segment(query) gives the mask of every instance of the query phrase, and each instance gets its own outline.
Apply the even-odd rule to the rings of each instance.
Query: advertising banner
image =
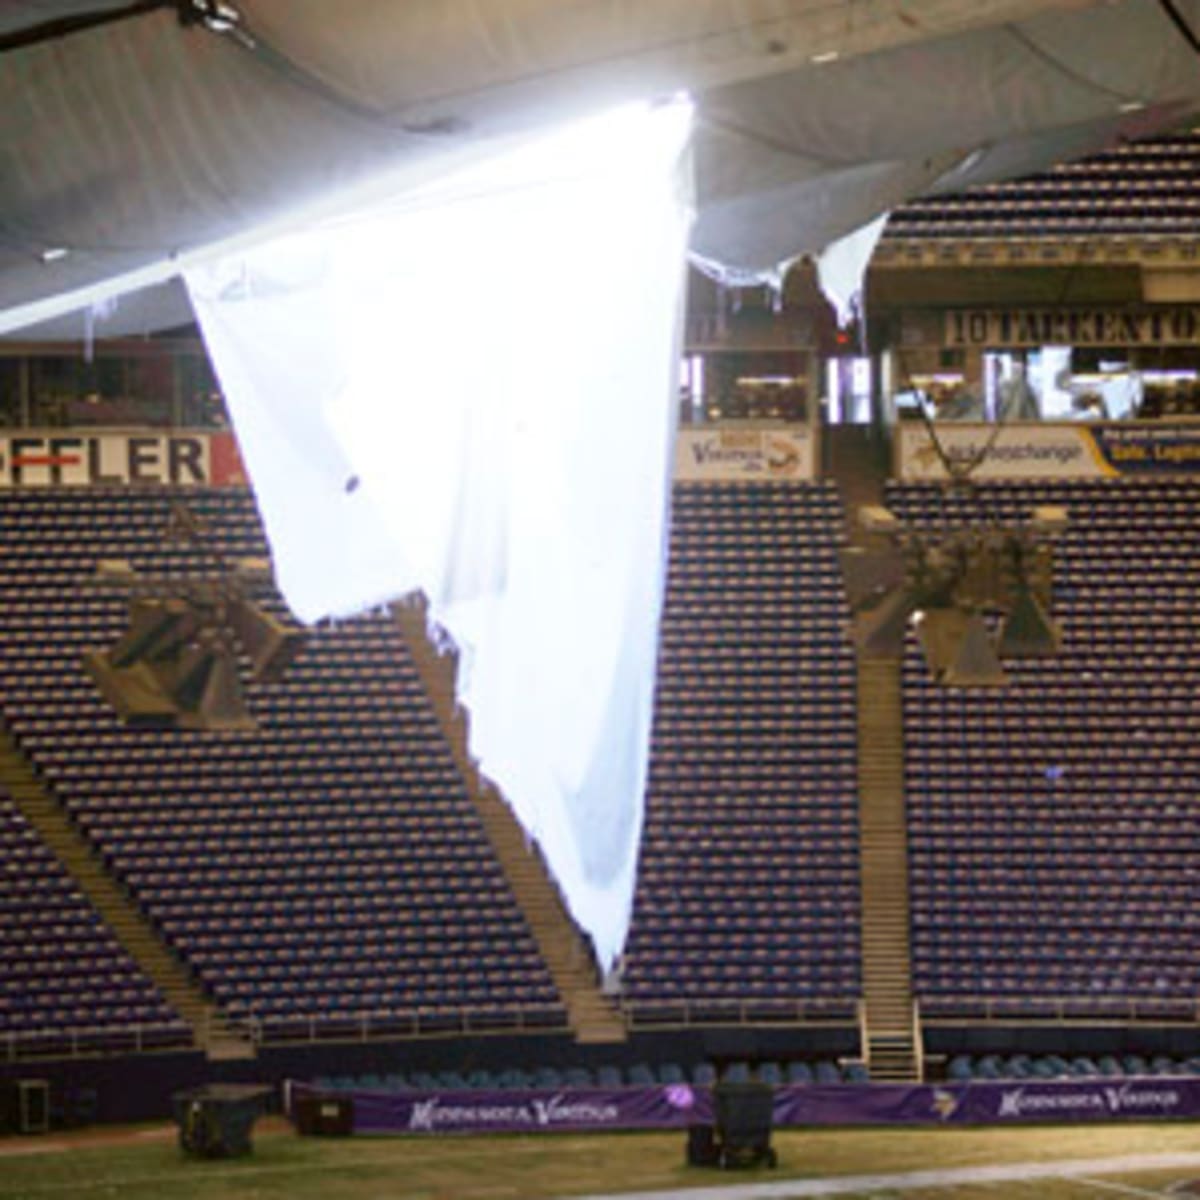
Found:
[[[942,455],[957,465],[975,464],[967,473],[972,480],[1081,479],[1144,475],[1186,475],[1200,473],[1200,422],[1135,422],[1086,425],[1019,423],[997,427],[991,424],[942,422],[936,425],[937,446],[922,423],[900,424],[896,442],[896,474],[907,481],[944,480],[948,477]]]
[[[981,1124],[1133,1119],[1200,1116],[1200,1079],[1157,1077],[1075,1080],[1071,1081],[986,1081],[940,1085],[854,1085],[781,1088],[776,1096],[775,1122],[782,1126],[849,1124],[904,1124],[908,1123]]]
[[[1145,422],[1088,426],[1088,431],[1097,452],[1113,473],[1124,475],[1141,474],[1200,474],[1200,422],[1190,423]]]
[[[681,429],[676,436],[675,480],[689,482],[807,481],[815,478],[814,440],[811,429],[805,426],[756,428],[728,427]]]
[[[1200,1117],[1200,1077],[1130,1077],[1051,1081],[985,1081],[939,1085],[794,1085],[775,1088],[773,1120],[777,1127],[909,1124],[988,1124]],[[353,1099],[353,1132],[364,1135],[666,1129],[713,1122],[715,1112],[710,1088],[675,1085],[599,1088],[448,1091],[444,1092],[364,1090],[336,1093]],[[290,1084],[291,1099],[320,1093],[305,1084]]]
[[[1152,308],[1130,309],[1076,307],[1044,309],[950,311],[945,314],[944,344],[948,346],[971,346],[996,349],[1050,345],[1120,347],[1194,345],[1200,342],[1200,309],[1195,306],[1161,306]]]
[[[713,1120],[710,1091],[677,1084],[669,1087],[587,1088],[565,1090],[471,1091],[441,1093],[354,1091],[354,1132],[362,1134],[411,1133],[569,1131],[680,1128]]]
[[[0,436],[0,487],[97,486],[163,484],[188,486],[245,485],[245,476],[232,432],[185,431],[166,433],[150,430],[116,432],[81,429],[25,430]]]

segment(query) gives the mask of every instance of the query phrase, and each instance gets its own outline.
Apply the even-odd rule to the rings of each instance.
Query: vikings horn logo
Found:
[[[957,1110],[959,1103],[954,1094],[943,1089],[935,1089],[933,1094],[932,1105],[935,1112],[942,1121],[948,1120]]]

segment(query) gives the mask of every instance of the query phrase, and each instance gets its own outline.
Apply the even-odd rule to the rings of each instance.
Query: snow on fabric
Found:
[[[280,587],[297,616],[306,621],[351,614],[420,588],[429,599],[431,620],[452,638],[460,653],[458,697],[470,710],[471,752],[537,840],[570,908],[606,965],[619,954],[628,924],[640,834],[661,592],[684,265],[690,215],[689,104],[678,102],[595,118],[370,208],[186,273],[188,288],[224,390],[271,541]]]

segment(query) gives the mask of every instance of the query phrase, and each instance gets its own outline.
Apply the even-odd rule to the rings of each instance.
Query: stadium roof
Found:
[[[696,254],[732,280],[764,273],[821,248],[909,198],[1030,173],[1114,142],[1171,127],[1200,112],[1199,0],[821,0],[580,0],[570,5],[537,0],[235,0],[28,0],[3,7],[0,31],[0,332],[42,321],[33,336],[78,335],[81,322],[44,323],[111,295],[144,289],[104,315],[100,332],[114,335],[171,327],[191,318],[182,290],[170,281],[179,263],[364,181],[386,165],[395,181],[422,179],[487,152],[496,142],[600,106],[688,89],[698,103]]]

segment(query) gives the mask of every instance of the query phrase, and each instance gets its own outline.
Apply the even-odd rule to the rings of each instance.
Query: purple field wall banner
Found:
[[[786,1086],[774,1089],[774,1124],[779,1127],[885,1124],[982,1124],[1134,1119],[1200,1118],[1200,1078],[1132,1077],[1065,1081],[983,1081],[966,1084]],[[353,1097],[354,1133],[362,1135],[668,1129],[713,1122],[714,1108],[710,1089],[679,1084],[644,1087],[445,1091],[340,1090],[336,1095]],[[321,1093],[305,1084],[292,1082],[291,1098]]]
[[[429,1092],[395,1093],[354,1091],[354,1130],[356,1134],[477,1132],[510,1132],[619,1130],[679,1128],[713,1119],[709,1091],[681,1085],[668,1087],[579,1088],[554,1090]]]
[[[857,1085],[781,1088],[775,1093],[774,1122],[781,1126],[934,1123],[941,1124],[980,1124],[1200,1117],[1200,1079],[1165,1077],[1072,1080],[1068,1081],[986,1081],[940,1085]]]

